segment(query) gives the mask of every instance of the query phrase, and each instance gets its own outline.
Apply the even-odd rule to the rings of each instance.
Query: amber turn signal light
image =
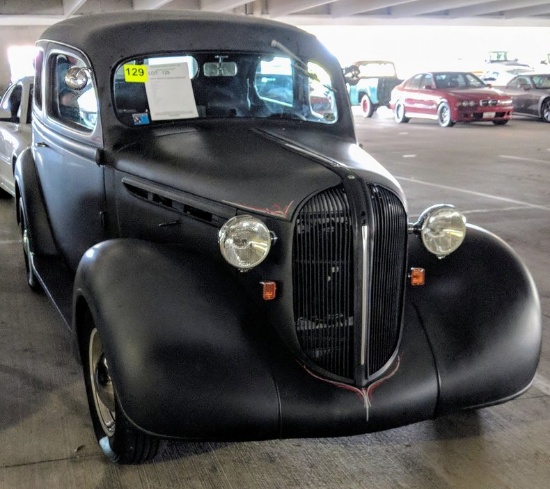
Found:
[[[266,282],[261,282],[262,288],[262,296],[264,300],[269,301],[267,300],[272,300],[276,298],[276,291],[277,289],[276,282],[272,281],[264,281]]]
[[[425,284],[425,269],[421,268],[411,268],[410,271],[409,275],[410,279],[410,282],[412,286],[421,286]]]

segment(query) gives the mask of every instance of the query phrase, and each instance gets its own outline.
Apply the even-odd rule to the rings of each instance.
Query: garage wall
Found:
[[[8,26],[2,25],[0,29],[0,89],[2,94],[10,83],[10,70],[7,52],[8,47],[13,46],[18,46],[33,45],[37,40],[45,29],[45,26]]]

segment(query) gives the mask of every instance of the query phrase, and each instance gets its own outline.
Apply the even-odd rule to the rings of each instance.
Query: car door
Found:
[[[420,90],[420,85],[423,75],[424,74],[417,74],[410,79],[407,83],[403,92],[403,103],[404,103],[406,112],[413,114],[421,113],[423,109],[423,101]]]
[[[518,76],[508,83],[506,91],[513,99],[514,112],[528,114],[534,113],[530,107],[532,104],[532,96],[536,93],[531,82],[527,76]]]
[[[15,144],[14,135],[18,130],[19,118],[21,111],[21,101],[23,92],[23,88],[21,84],[17,83],[8,88],[1,101],[0,105],[1,109],[0,120],[0,186],[12,192],[14,187],[13,180],[12,158]]]
[[[42,191],[54,238],[61,252],[72,269],[76,268],[81,257],[88,248],[105,238],[103,222],[105,205],[104,170],[97,162],[101,144],[101,131],[98,114],[96,89],[92,73],[84,57],[72,52],[53,50],[45,62],[44,104],[45,110],[42,118],[33,120],[33,149]],[[71,80],[80,79],[74,73],[67,75],[70,68],[76,68],[81,80],[85,77],[85,85],[78,88],[71,87]]]
[[[421,112],[425,115],[432,117],[436,117],[439,100],[439,96],[435,93],[435,82],[431,73],[427,73],[423,75],[420,83],[419,94],[419,112]]]

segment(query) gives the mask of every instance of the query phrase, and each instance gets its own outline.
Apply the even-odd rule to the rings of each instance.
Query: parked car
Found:
[[[355,61],[351,66],[344,68],[344,72],[346,79],[351,104],[355,106],[359,105],[362,113],[364,117],[371,117],[378,108],[382,106],[389,106],[392,89],[404,80],[397,78],[397,73],[394,63],[390,61],[376,60]]]
[[[537,117],[546,122],[550,122],[550,73],[527,73],[516,76],[508,83],[504,90],[506,94],[512,97],[513,102],[514,112],[519,114]]]
[[[345,436],[391,428],[453,412],[503,402],[525,392],[534,377],[540,353],[541,321],[537,292],[529,272],[511,248],[486,230],[466,224],[461,211],[445,203],[428,208],[418,219],[409,219],[404,193],[396,180],[358,145],[340,63],[312,35],[287,24],[245,16],[157,10],[79,16],[48,27],[37,44],[32,145],[19,156],[16,167],[16,191],[28,285],[46,290],[73,338],[75,352],[82,363],[87,397],[95,435],[106,456],[119,463],[138,463],[156,457],[164,438],[187,440],[260,440],[276,438]],[[290,90],[263,92],[275,67],[289,74]],[[322,114],[312,109],[310,97],[328,90],[333,107]]]
[[[437,120],[442,127],[451,127],[457,122],[491,121],[496,125],[503,125],[507,123],[512,115],[513,108],[511,98],[500,90],[489,87],[480,79],[471,73],[465,72],[424,72],[413,76],[396,87],[392,92],[390,107],[394,112],[396,121],[402,123],[408,122],[410,118],[424,118]]]
[[[15,197],[14,171],[16,159],[23,150],[31,144],[31,106],[33,83],[33,76],[27,76],[10,85],[2,97],[0,104],[0,191]]]
[[[501,66],[493,64],[485,71],[481,77],[484,82],[493,87],[498,88],[502,88],[506,86],[509,81],[519,74],[533,73],[535,71],[527,65],[517,66],[509,66],[507,65]]]

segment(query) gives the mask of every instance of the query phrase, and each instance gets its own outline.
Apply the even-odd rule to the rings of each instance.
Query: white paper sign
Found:
[[[145,85],[149,106],[151,120],[156,121],[161,120],[184,119],[198,117],[196,105],[187,63],[174,63],[170,64],[156,65],[148,67],[148,79]]]

